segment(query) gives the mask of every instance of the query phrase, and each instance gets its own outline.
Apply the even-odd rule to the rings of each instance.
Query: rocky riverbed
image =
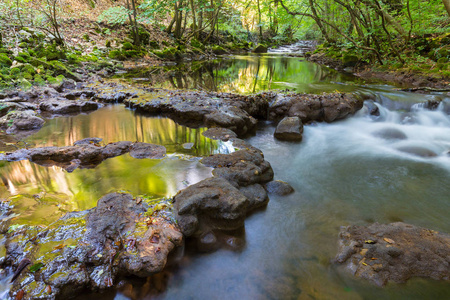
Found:
[[[294,192],[290,184],[275,180],[272,168],[262,152],[241,138],[253,134],[259,119],[280,124],[276,134],[276,139],[300,141],[304,126],[316,122],[331,122],[345,118],[360,110],[370,95],[337,93],[317,95],[269,92],[251,95],[158,89],[143,87],[134,87],[108,82],[88,84],[78,84],[68,79],[57,86],[34,89],[28,92],[12,92],[0,95],[1,115],[0,125],[13,140],[5,144],[0,159],[8,161],[27,160],[48,167],[57,166],[71,172],[78,168],[94,168],[106,159],[128,153],[135,159],[163,159],[167,150],[161,145],[127,141],[119,141],[105,145],[100,138],[88,138],[63,147],[28,148],[19,142],[22,138],[39,130],[47,118],[90,112],[110,103],[123,103],[128,107],[144,113],[169,117],[184,125],[195,127],[204,126],[209,127],[203,136],[229,143],[233,151],[227,154],[217,154],[202,158],[200,163],[212,169],[211,177],[183,189],[170,199],[156,203],[128,193],[111,193],[100,198],[95,208],[85,211],[70,213],[53,223],[39,226],[18,225],[11,223],[14,219],[14,210],[7,198],[2,202],[1,233],[1,262],[5,278],[12,281],[9,297],[33,299],[67,298],[81,291],[99,291],[114,285],[125,276],[145,277],[163,270],[168,262],[177,258],[186,238],[195,240],[200,250],[209,251],[220,248],[222,233],[242,228],[248,214],[268,204],[270,194],[284,195]],[[423,235],[428,231],[402,224],[380,225],[376,224],[368,227],[347,227],[341,233],[341,248],[335,262],[348,265],[355,275],[370,280],[379,285],[385,285],[388,281],[403,282],[413,276],[420,276],[448,280],[448,268],[449,244],[448,235],[430,232],[431,237],[424,242]],[[427,247],[437,251],[424,252],[421,245],[428,242]],[[424,257],[418,270],[413,260]],[[369,104],[366,112],[376,114]]]

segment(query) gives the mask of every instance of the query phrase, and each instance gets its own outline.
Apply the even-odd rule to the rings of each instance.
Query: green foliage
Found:
[[[99,23],[100,22],[105,22],[112,25],[122,25],[126,23],[128,19],[128,16],[131,12],[124,7],[122,6],[115,6],[117,7],[112,7],[102,12],[98,18]]]
[[[10,58],[4,53],[0,53],[0,67],[4,67],[6,66],[8,67],[12,65],[12,62]]]

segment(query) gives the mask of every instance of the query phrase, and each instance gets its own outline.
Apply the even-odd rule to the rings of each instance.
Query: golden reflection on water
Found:
[[[38,146],[62,146],[71,145],[78,140],[89,137],[98,137],[103,138],[103,143],[107,143],[119,141],[135,141],[151,143],[162,145],[166,147],[168,153],[179,153],[197,156],[209,155],[218,149],[220,142],[206,138],[202,134],[207,128],[190,128],[177,124],[173,120],[166,118],[152,117],[136,114],[120,105],[111,105],[102,108],[89,114],[79,115],[72,117],[58,117],[47,121],[43,128],[38,132],[32,136],[26,139],[26,142]],[[187,150],[186,143],[193,143],[193,147]]]
[[[145,195],[155,198],[171,197],[180,190],[203,179],[211,176],[211,169],[201,165],[196,157],[226,151],[223,143],[203,137],[202,133],[206,128],[189,128],[182,126],[167,118],[149,117],[137,114],[120,105],[111,105],[91,113],[72,117],[59,117],[48,120],[40,131],[25,140],[30,146],[61,146],[72,145],[75,141],[89,137],[101,137],[105,143],[128,140],[164,145],[167,150],[167,157],[161,160],[149,159],[135,159],[127,154],[106,160],[93,169],[77,169],[71,174],[58,167],[44,167],[28,161],[0,162],[0,199],[8,199],[20,215],[15,222],[31,224],[54,221],[68,211],[89,209],[96,206],[97,200],[107,193],[119,191],[129,192],[135,195]]]

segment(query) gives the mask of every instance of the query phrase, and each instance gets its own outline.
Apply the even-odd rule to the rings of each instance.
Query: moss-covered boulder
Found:
[[[342,56],[342,60],[344,67],[353,67],[358,63],[359,59],[356,55],[351,54],[347,53],[346,53]]]
[[[108,55],[109,58],[114,59],[121,60],[125,59],[125,58],[121,51],[119,50],[111,50]]]
[[[218,45],[214,45],[212,48],[213,53],[217,55],[220,55],[227,54],[227,51],[222,47]]]
[[[12,64],[12,60],[4,53],[0,53],[0,67],[10,67]]]
[[[124,42],[123,45],[122,49],[125,50],[131,50],[133,49],[133,45],[129,42]]]
[[[56,75],[62,75],[66,77],[74,80],[80,82],[81,80],[80,76],[69,70],[62,62],[58,61],[54,61],[46,62],[46,61],[35,58],[31,58],[31,64],[34,66],[42,66]]]
[[[267,46],[262,44],[258,44],[252,51],[252,52],[257,53],[267,53],[268,49],[268,47]]]
[[[159,43],[157,41],[151,40],[153,41],[149,41],[149,46],[153,49],[159,49],[160,47]]]
[[[153,51],[154,54],[163,59],[171,60],[175,60],[180,58],[181,56],[181,54],[179,50],[176,49],[178,48],[173,47],[169,47],[161,51]]]

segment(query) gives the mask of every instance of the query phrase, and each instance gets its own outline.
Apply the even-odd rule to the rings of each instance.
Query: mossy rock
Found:
[[[18,76],[21,72],[19,68],[17,67],[15,67],[10,70],[10,75],[14,76]]]
[[[40,85],[40,86],[45,85],[46,82],[45,81],[40,74],[36,74],[34,77],[34,80],[35,84]]]
[[[33,75],[32,75],[29,73],[24,72],[21,74],[22,78],[29,80],[33,80]]]
[[[125,50],[131,50],[133,49],[133,45],[129,42],[124,42],[123,45],[122,49]]]
[[[149,41],[149,46],[153,49],[159,49],[160,47],[159,43],[157,41],[151,40],[153,41]]]
[[[98,62],[98,60],[99,60],[97,56],[91,54],[91,55],[86,56],[85,58],[87,61],[94,62]]]
[[[122,53],[128,58],[133,58],[142,56],[141,52],[136,50],[127,50]]]
[[[26,42],[21,42],[19,45],[20,48],[28,48],[28,43]]]
[[[121,51],[119,50],[111,50],[108,55],[108,57],[112,59],[123,60],[124,58],[124,56],[123,56]]]
[[[169,43],[166,41],[162,41],[162,44],[165,46],[169,46]]]
[[[353,67],[358,63],[359,59],[356,55],[351,54],[347,53],[346,53],[342,56],[342,60],[344,67]]]
[[[78,64],[82,62],[83,61],[80,57],[80,55],[74,53],[70,53],[66,55],[67,57],[68,63],[73,64]]]
[[[140,41],[144,44],[148,44],[150,40],[151,35],[150,34],[148,31],[141,29],[139,29],[139,37]]]
[[[153,51],[154,54],[163,59],[172,60],[174,60],[180,58],[181,55],[179,51],[174,47],[169,47],[161,51]]]
[[[268,49],[268,47],[267,46],[263,44],[260,44],[256,46],[252,51],[252,52],[257,53],[267,53]]]
[[[109,48],[111,47],[111,40],[106,40],[105,45],[108,49]]]
[[[82,36],[83,40],[85,40],[87,42],[91,41],[90,40],[90,36],[86,33]]]
[[[10,67],[12,64],[12,60],[4,53],[0,53],[0,67],[4,67],[5,66]]]
[[[438,59],[437,62],[438,63],[444,64],[448,62],[450,60],[446,57],[442,57]]]
[[[218,45],[214,45],[212,48],[213,53],[217,55],[219,55],[226,54],[227,52],[224,48]]]
[[[58,61],[54,61],[46,62],[42,60],[40,60],[36,58],[31,58],[31,62],[33,66],[37,66],[42,65],[44,68],[52,70],[56,75],[63,75],[68,78],[72,79],[80,83],[81,79],[77,74],[76,74],[71,71],[62,63]]]
[[[24,73],[30,73],[28,74],[34,75],[36,72],[34,67],[30,64],[25,64],[21,66],[20,67],[21,71]]]
[[[22,89],[26,90],[32,87],[32,85],[28,80],[23,78],[24,79],[19,79],[17,82],[18,87]]]

